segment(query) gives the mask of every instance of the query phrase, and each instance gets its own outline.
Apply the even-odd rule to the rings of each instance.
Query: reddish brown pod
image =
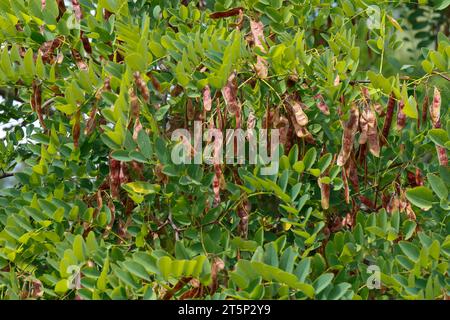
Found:
[[[359,110],[356,103],[352,103],[350,111],[350,116],[348,120],[344,125],[344,131],[342,137],[342,144],[340,152],[337,159],[337,166],[344,166],[350,156],[351,151],[353,148],[354,139],[356,134],[358,130],[359,120]]]

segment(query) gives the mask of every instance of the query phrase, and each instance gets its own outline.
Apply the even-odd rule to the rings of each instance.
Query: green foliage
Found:
[[[450,68],[449,1],[389,2],[349,0],[301,1],[145,1],[110,0],[70,2],[46,0],[44,9],[38,0],[0,0],[0,279],[0,299],[445,299],[450,295],[449,265],[450,247],[449,195],[450,177],[447,155],[450,133],[448,113]],[[176,145],[170,135],[176,129],[193,130],[195,120],[201,120],[205,128],[280,129],[278,172],[263,176],[261,162],[240,165],[174,164],[170,156]],[[371,265],[379,267],[381,288],[370,288]],[[352,131],[352,117],[357,109],[359,122]],[[263,27],[260,35],[255,27],[259,21]],[[346,157],[343,166],[338,164],[343,153]],[[300,108],[303,124],[296,120]],[[410,52],[415,61],[406,60]]]

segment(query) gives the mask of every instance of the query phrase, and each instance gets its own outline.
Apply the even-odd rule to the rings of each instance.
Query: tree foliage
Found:
[[[4,132],[0,147],[0,299],[448,299],[450,242],[449,200],[450,172],[448,165],[450,76],[449,0],[422,1],[300,0],[185,1],[113,0],[0,0],[0,123]],[[175,129],[193,130],[194,121],[201,121],[204,128],[280,129],[278,173],[269,176],[261,175],[262,164],[174,164],[170,155],[176,144],[170,137]],[[372,288],[370,267],[379,267],[380,288]]]

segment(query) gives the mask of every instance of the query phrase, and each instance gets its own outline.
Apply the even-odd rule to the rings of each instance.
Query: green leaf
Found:
[[[76,235],[74,239],[73,245],[73,249],[74,253],[78,260],[78,261],[82,262],[85,261],[85,250],[84,246],[85,246],[83,237],[80,235]]]
[[[132,192],[145,195],[159,192],[160,188],[160,185],[155,184],[151,184],[147,182],[141,181],[137,181],[135,182],[131,182],[121,186],[128,192]]]
[[[405,255],[413,261],[416,262],[418,261],[420,253],[419,249],[415,245],[410,242],[405,241],[401,241],[398,243],[400,248]]]
[[[447,133],[445,130],[438,128],[440,129],[432,129],[428,131],[428,137],[436,144],[440,146],[445,147],[446,142],[449,140],[448,137]]]
[[[172,259],[169,258],[171,257],[166,256],[162,256],[158,261],[158,268],[162,275],[163,279],[168,280],[171,270]]]
[[[432,207],[434,199],[433,195],[431,190],[426,187],[422,186],[419,186],[412,189],[408,189],[406,192],[406,196],[409,201],[416,206],[426,211],[428,210]]]
[[[126,261],[122,263],[124,264],[123,265],[127,271],[128,271],[132,274],[138,277],[148,281],[151,281],[151,279],[143,266],[138,263],[134,261]]]
[[[69,281],[66,279],[62,279],[57,282],[55,286],[55,292],[59,294],[63,294],[69,290]]]
[[[325,273],[320,276],[314,281],[313,286],[315,290],[315,294],[317,295],[330,285],[331,282],[334,277],[334,274],[330,273]]]
[[[317,153],[316,149],[313,147],[311,147],[305,154],[303,160],[303,164],[304,162],[305,169],[310,169],[316,161]]]
[[[438,196],[439,198],[443,199],[447,199],[448,195],[448,191],[447,187],[441,178],[434,174],[429,173],[427,176],[428,181],[430,184],[433,190]]]
[[[142,153],[147,159],[151,159],[153,153],[152,146],[150,139],[146,132],[144,130],[140,130],[138,134],[137,141],[139,148]]]

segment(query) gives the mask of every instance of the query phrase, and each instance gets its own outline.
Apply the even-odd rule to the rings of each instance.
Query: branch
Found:
[[[12,173],[2,173],[4,174],[0,175],[0,179],[1,179],[14,176],[14,174]]]
[[[445,79],[445,80],[450,81],[450,78],[447,76],[441,73],[434,71],[433,70],[433,74],[438,75]]]

